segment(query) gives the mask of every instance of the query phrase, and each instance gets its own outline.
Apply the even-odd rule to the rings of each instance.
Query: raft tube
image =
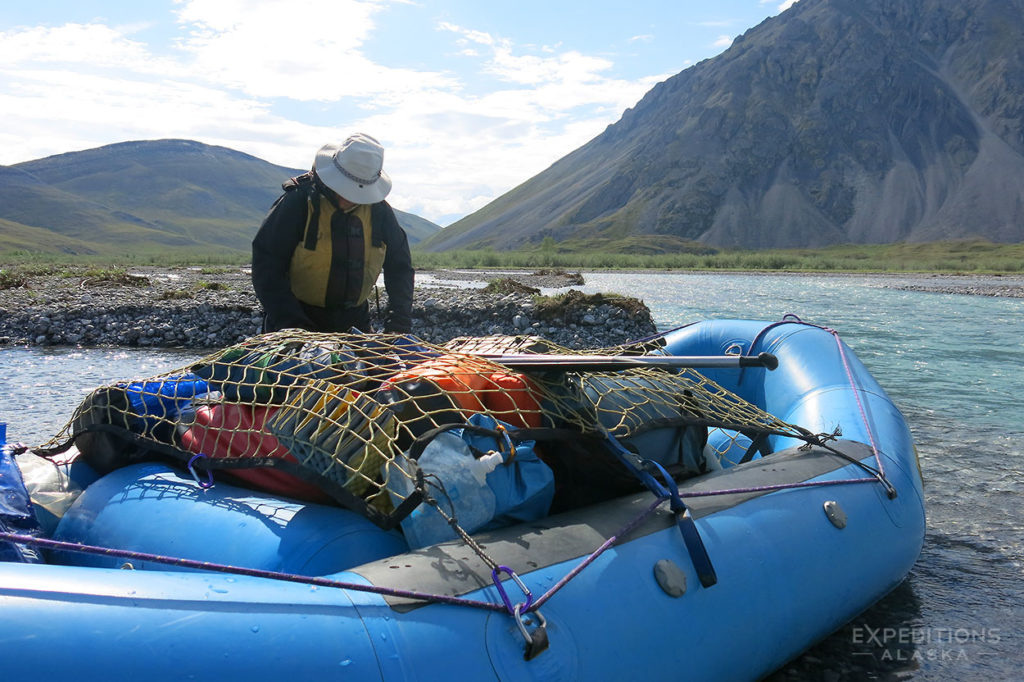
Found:
[[[504,588],[513,604],[527,601],[507,572],[512,570],[536,599],[564,579],[603,542],[618,535],[620,542],[598,556],[542,602],[547,648],[528,659],[524,635],[540,637],[535,613],[521,626],[507,611],[410,600],[401,589],[503,604],[489,567],[462,543],[453,542],[367,561],[324,576],[348,584],[394,588],[390,595],[247,576],[141,566],[135,570],[79,565],[0,564],[0,628],[5,644],[5,671],[10,678],[142,677],[151,681],[188,679],[507,680],[610,680],[683,676],[693,680],[758,679],[776,669],[868,608],[902,581],[919,555],[924,535],[923,494],[910,433],[900,412],[856,357],[827,330],[794,322],[772,326],[759,322],[713,320],[666,334],[664,352],[685,355],[771,352],[779,358],[779,369],[707,370],[710,378],[782,419],[819,432],[843,431],[835,446],[845,457],[783,437],[773,437],[772,455],[681,482],[680,488],[718,579],[703,586],[674,515],[664,506],[625,533],[654,500],[648,492],[473,537],[503,566]],[[298,505],[283,526],[270,529],[254,517],[252,493],[227,489],[206,501],[194,481],[143,466],[113,473],[80,498],[80,508],[61,532],[117,545],[123,535],[133,546],[300,571],[331,570],[332,561],[349,562],[345,542],[365,543],[386,552],[385,532],[370,527],[324,540],[309,528],[298,535],[290,558],[281,536],[311,505]],[[879,482],[812,484],[865,478],[865,470],[850,461],[882,466],[894,496]],[[327,547],[331,561],[315,561],[316,546]],[[344,514],[315,523],[349,523]],[[160,495],[170,480],[178,493]],[[804,486],[773,491],[780,483]]]

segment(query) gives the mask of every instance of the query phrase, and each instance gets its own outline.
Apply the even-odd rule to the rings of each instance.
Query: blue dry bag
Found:
[[[513,446],[505,430],[513,428],[486,415],[473,414],[465,428],[451,426],[434,435],[416,458],[430,494],[447,513],[456,515],[462,528],[470,533],[541,519],[548,514],[554,494],[554,472],[535,454],[533,441],[521,441]],[[422,504],[400,523],[411,547],[417,548],[456,538],[455,532],[432,506]],[[401,495],[395,497],[396,504],[412,492],[412,482],[393,470],[388,477],[388,485]]]

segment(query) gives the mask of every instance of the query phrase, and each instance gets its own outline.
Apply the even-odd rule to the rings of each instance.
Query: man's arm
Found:
[[[388,315],[385,324],[385,331],[403,333],[411,331],[412,317],[411,317],[414,287],[414,271],[406,233],[399,224],[393,210],[386,202],[381,202],[378,212],[384,231],[384,236],[387,246],[383,268],[384,279],[389,301]],[[372,216],[375,221],[378,216]]]
[[[305,220],[305,195],[299,191],[289,191],[280,197],[269,211],[252,242],[252,280],[254,291],[267,314],[270,329],[295,328],[312,329],[313,325],[291,290],[289,272],[293,252],[302,237]]]

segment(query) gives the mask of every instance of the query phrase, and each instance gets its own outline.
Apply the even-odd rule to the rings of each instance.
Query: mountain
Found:
[[[620,240],[637,235],[663,235],[710,245],[754,248],[820,246],[841,243],[920,242],[973,237],[999,242],[1024,242],[1024,84],[1024,0],[805,0],[739,36],[728,50],[657,85],[601,135],[485,207],[450,226],[422,245],[431,250],[487,246],[502,249],[553,239]]]
[[[281,181],[305,171],[278,166],[238,151],[188,140],[161,140],[118,143],[84,151],[67,153],[0,168],[0,249],[24,248],[73,253],[115,253],[130,250],[172,249],[186,251],[248,251],[253,235],[270,206],[281,193]],[[413,214],[395,211],[413,244],[441,228]]]
[[[419,216],[393,208],[399,223],[406,233],[410,244],[416,244],[431,237],[442,229],[440,225]]]

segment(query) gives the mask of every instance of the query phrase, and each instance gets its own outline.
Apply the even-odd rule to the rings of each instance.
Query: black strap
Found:
[[[308,201],[312,206],[312,213],[307,221],[306,230],[304,238],[304,248],[311,251],[315,250],[317,245],[319,228],[320,208],[319,193],[310,185],[307,194]]]
[[[749,462],[753,459],[754,455],[760,452],[763,458],[771,454],[768,444],[768,433],[764,432],[742,432],[747,436],[751,438],[751,443],[739,462],[740,464]]]
[[[427,431],[417,436],[410,446],[407,456],[411,459],[418,460],[429,443],[439,434],[448,431],[459,428],[483,435],[490,436],[500,440],[502,436],[502,432],[496,429],[492,429],[467,422],[462,423],[455,423],[443,424]],[[511,440],[524,440],[513,437],[514,431],[507,431]],[[470,447],[478,457],[483,454]]]
[[[717,584],[717,576],[712,562],[689,510],[681,498],[674,480],[662,466],[651,460],[642,460],[636,466],[632,460],[636,458],[605,428],[605,436],[613,451],[623,464],[659,498],[668,499],[686,548],[702,585],[707,588]],[[653,472],[660,474],[665,478],[666,485],[661,484]]]

